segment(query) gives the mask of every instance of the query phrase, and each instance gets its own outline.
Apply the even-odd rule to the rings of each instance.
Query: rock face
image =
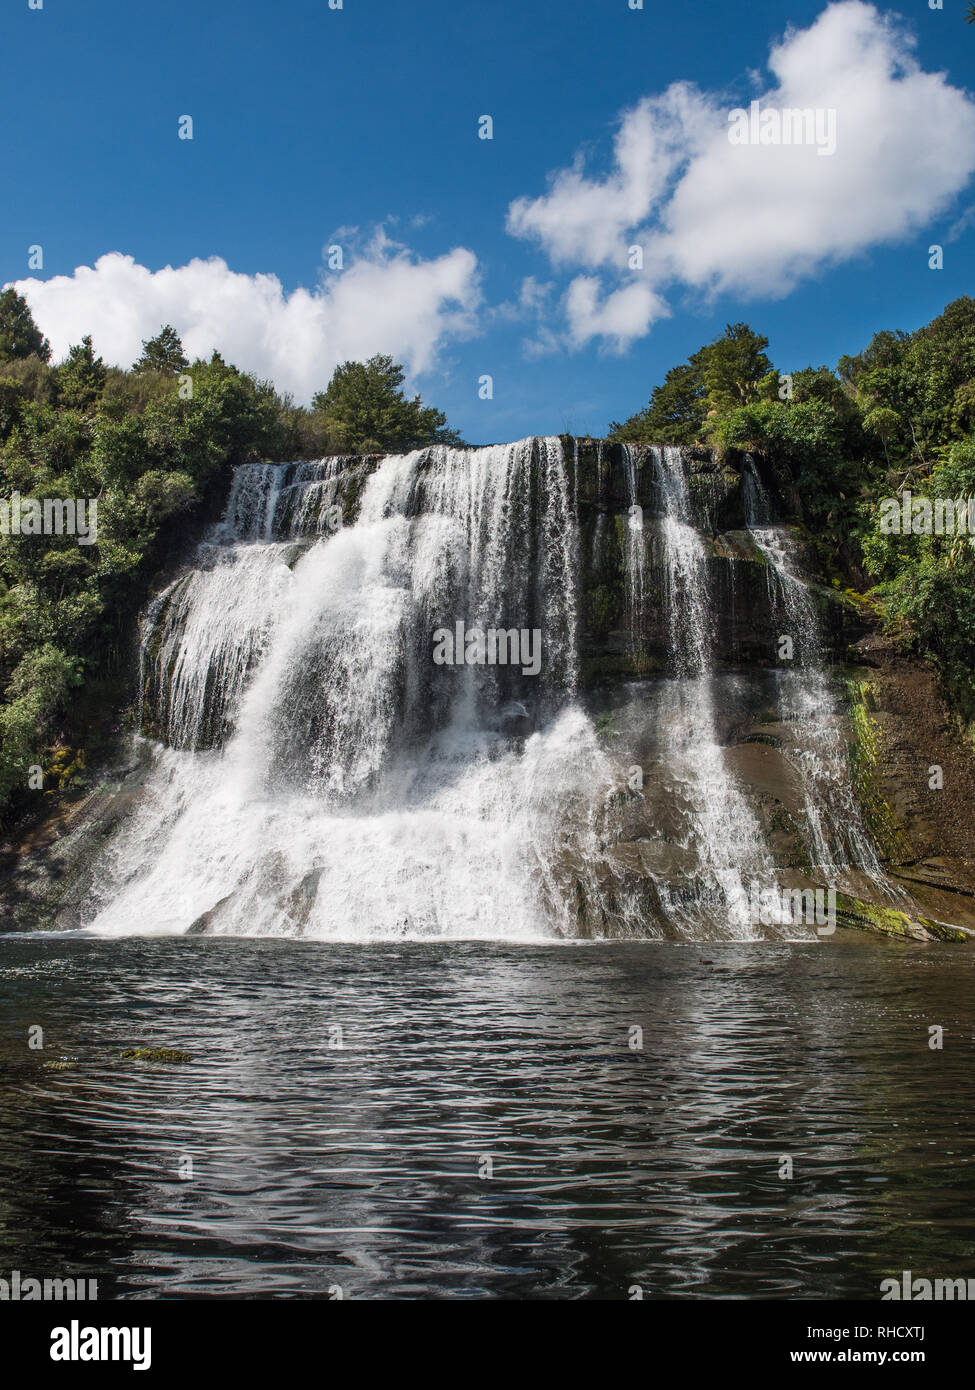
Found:
[[[625,445],[587,439],[567,441],[566,455],[576,481],[580,560],[580,645],[585,683],[598,684],[601,678],[621,679],[666,670],[671,657],[662,523],[666,509],[654,468],[628,466]],[[687,448],[680,451],[689,475],[689,491],[696,523],[708,548],[718,661],[730,665],[773,666],[781,630],[765,560],[748,528],[744,480],[749,465],[760,470],[760,463],[734,451],[720,461],[710,449]],[[832,661],[844,660],[848,648],[864,634],[864,619],[854,604],[812,582],[823,641]],[[643,602],[636,620],[627,610],[627,537],[631,507],[640,507],[646,550]],[[767,477],[766,486],[773,491],[775,482]]]
[[[945,923],[975,930],[975,820],[970,813],[970,789],[975,783],[975,755],[953,724],[930,670],[895,654],[879,634],[879,621],[868,605],[818,584],[799,528],[792,528],[792,540],[816,614],[824,673],[837,693],[837,728],[846,750],[858,807],[895,893],[879,892],[875,875],[853,874],[836,913],[839,925],[906,939],[965,939]],[[810,858],[799,769],[808,753],[801,726],[781,712],[779,644],[783,617],[765,557],[751,533],[744,479],[762,463],[734,452],[719,460],[710,450],[687,449],[683,451],[698,526],[706,542],[715,607],[715,651],[720,667],[720,742],[766,839],[781,883],[798,889],[830,881]],[[635,488],[624,446],[589,440],[575,442],[581,542],[583,671],[595,704],[606,712],[609,728],[642,722],[632,705],[653,705],[655,679],[665,679],[670,656],[661,524],[663,501],[652,471],[637,472]],[[687,852],[674,846],[674,810],[667,781],[650,773],[615,854],[636,874],[667,865],[674,881],[694,871]],[[627,514],[635,503],[642,509],[649,571],[637,620],[626,610]],[[645,772],[654,764],[647,729],[632,746]],[[928,783],[937,766],[943,767],[943,785],[933,789]],[[776,480],[768,475],[764,485],[774,494]]]
[[[975,754],[948,709],[931,668],[902,655],[891,641],[874,629],[858,642],[853,653],[861,664],[853,668],[849,691],[859,793],[888,870],[928,915],[975,931],[975,817],[972,813],[972,789],[975,785]]]
[[[511,562],[522,566],[525,613],[574,613],[576,693],[590,722],[593,785],[565,793],[563,845],[544,854],[544,889],[564,933],[706,939],[747,934],[749,883],[799,895],[838,889],[835,923],[908,940],[957,939],[975,925],[974,835],[966,804],[975,757],[954,731],[929,672],[899,657],[880,639],[870,607],[818,583],[801,529],[768,523],[784,506],[759,459],[701,449],[651,451],[593,439],[535,441],[506,463],[501,451],[476,451],[482,498],[468,497],[467,525],[483,513],[483,498],[504,495],[490,470],[518,466],[519,510]],[[143,732],[180,750],[217,749],[229,736],[244,688],[264,658],[266,631],[221,621],[254,564],[253,596],[287,580],[315,539],[338,526],[354,529],[379,458],[253,468],[247,488],[235,485],[222,526],[239,541],[256,542],[236,569],[221,570],[220,537],[156,600],[143,651]],[[136,761],[125,751],[88,794],[6,848],[0,892],[0,920],[7,929],[81,925],[90,919],[100,846],[143,800],[152,761],[144,743]],[[505,674],[480,729],[520,753],[532,735],[551,726],[568,671],[564,650],[557,684],[536,700],[534,683]],[[276,918],[298,933],[310,925],[331,879],[319,864],[288,865],[285,845],[275,852]],[[400,707],[401,733],[416,739],[444,726],[451,676],[413,660],[389,698],[414,699],[411,717]],[[402,516],[418,516],[469,464],[432,453],[403,468]],[[180,929],[196,934],[233,931],[242,909],[238,888],[204,896]],[[329,672],[306,665],[284,711],[287,728],[303,729],[306,709]],[[557,485],[573,520],[573,553],[554,528],[546,489]],[[322,731],[309,719],[306,734],[288,745],[299,762]],[[554,588],[546,548],[557,545],[565,566]],[[425,652],[425,609],[407,635]],[[795,934],[764,918],[759,935]],[[928,786],[934,764],[944,771],[944,790]],[[186,634],[196,634],[195,664],[187,665]],[[572,588],[571,604],[559,603],[558,584]],[[498,503],[496,526],[507,526],[509,513]],[[282,754],[277,773],[294,772]]]

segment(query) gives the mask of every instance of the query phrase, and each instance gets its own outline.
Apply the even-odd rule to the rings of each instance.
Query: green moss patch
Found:
[[[900,863],[911,858],[910,847],[891,807],[883,794],[880,776],[880,763],[883,741],[880,725],[872,716],[877,707],[874,689],[868,681],[849,680],[847,684],[853,739],[849,749],[851,779],[870,831],[887,862]]]
[[[121,1054],[122,1060],[132,1060],[170,1064],[183,1064],[193,1061],[192,1054],[177,1049],[167,1048],[144,1048],[125,1049]]]
[[[926,917],[911,917],[906,913],[887,907],[866,903],[856,898],[838,893],[836,901],[837,924],[841,926],[854,929],[874,931],[887,936],[913,940],[935,940],[949,942],[962,942],[967,939],[966,933]]]

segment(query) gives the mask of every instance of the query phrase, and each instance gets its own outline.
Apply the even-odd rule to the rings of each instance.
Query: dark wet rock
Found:
[[[149,766],[148,758],[132,759],[130,747],[119,750],[119,760],[115,766],[103,769],[101,780],[82,797],[59,803],[51,813],[5,843],[0,860],[0,930],[76,929],[84,924],[92,903],[89,867],[110,833],[137,804]]]
[[[529,736],[535,728],[535,717],[523,702],[513,701],[504,706],[497,714],[496,723],[496,730],[508,738],[521,738]]]
[[[187,929],[187,935],[200,935],[211,934],[219,925],[221,912],[229,906],[233,899],[234,894],[227,894],[208,910],[198,916]]]

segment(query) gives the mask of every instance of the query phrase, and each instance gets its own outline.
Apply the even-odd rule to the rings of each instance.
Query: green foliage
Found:
[[[968,724],[975,719],[975,542],[970,536],[954,534],[884,534],[878,511],[863,546],[866,571],[879,581],[878,590],[891,623],[909,648],[932,656],[942,670],[958,708]],[[920,488],[915,487],[912,496],[947,499],[975,498],[975,440],[954,445]]]
[[[338,452],[403,452],[433,444],[460,444],[459,436],[447,428],[446,418],[438,409],[424,406],[419,396],[408,399],[401,389],[405,376],[404,369],[389,356],[377,354],[364,364],[348,361],[336,368],[326,390],[315,395],[311,406],[319,427],[334,443]]]
[[[11,287],[0,293],[0,361],[23,359],[33,355],[46,363],[49,359],[51,350],[49,344],[35,324],[26,300]]]
[[[49,643],[26,654],[13,672],[7,687],[4,706],[0,709],[0,797],[7,797],[16,786],[26,784],[29,768],[36,760],[38,743],[72,687],[79,683],[78,661]]]
[[[91,335],[86,335],[80,344],[70,347],[67,360],[54,369],[55,389],[59,403],[71,408],[87,409],[97,402],[105,385],[107,374],[103,360],[94,354]]]
[[[175,329],[167,323],[155,337],[143,341],[143,352],[132,368],[133,373],[156,372],[173,375],[185,372],[189,365],[188,359],[184,355],[181,341]]]
[[[0,440],[6,439],[21,419],[25,396],[24,390],[20,382],[11,377],[0,376]]]
[[[53,400],[54,392],[52,370],[47,363],[34,353],[24,358],[5,361],[0,364],[0,374],[6,382],[15,382],[19,387],[23,400],[39,404],[47,404]]]
[[[829,526],[837,543],[845,543],[859,526],[859,508],[856,500],[860,482],[859,469],[843,456],[843,426],[833,406],[815,395],[801,401],[760,401],[714,417],[709,432],[713,443],[722,451],[732,449],[764,455],[789,478],[803,521],[816,527]]]
[[[964,296],[946,307],[943,314],[913,334],[886,331],[876,334],[867,349],[857,356],[840,358],[839,371],[870,427],[882,439],[885,455],[893,467],[929,467],[931,451],[964,437],[975,423],[975,300]]]
[[[621,441],[663,444],[691,444],[705,438],[709,418],[758,399],[760,383],[772,369],[765,352],[769,340],[754,333],[745,323],[727,326],[724,334],[692,355],[687,362],[669,371],[662,385],[654,389],[648,407],[623,423],[612,422],[609,437]]]
[[[703,377],[709,413],[720,413],[743,406],[756,399],[759,383],[772,370],[772,364],[764,352],[769,340],[756,334],[744,322],[728,326],[724,335],[702,350],[691,359],[692,366],[698,358]]]
[[[905,487],[916,498],[967,499],[975,494],[975,300],[964,297],[948,305],[941,316],[913,334],[878,333],[864,354],[840,362],[864,412],[864,427],[882,440],[885,460],[882,495],[895,496]],[[968,724],[975,723],[975,558],[970,539],[956,535],[884,535],[879,512],[872,508],[863,546],[864,567],[875,579],[891,625],[907,645],[931,658],[942,672],[957,709]]]

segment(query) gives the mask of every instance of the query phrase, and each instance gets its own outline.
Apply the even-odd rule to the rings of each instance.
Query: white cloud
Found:
[[[555,289],[554,282],[541,282],[535,277],[530,276],[523,278],[517,300],[506,300],[491,307],[489,313],[490,319],[504,323],[516,323],[529,319],[540,320],[548,311],[552,294]]]
[[[580,156],[571,168],[551,176],[549,193],[535,199],[519,198],[509,208],[507,226],[512,235],[538,240],[556,265],[580,265],[594,267],[608,263],[625,264],[625,230],[641,224],[665,189],[690,140],[705,133],[705,119],[710,113],[700,94],[688,83],[673,84],[661,97],[646,98],[623,116],[614,144],[614,169],[604,180],[585,177]]]
[[[646,284],[635,280],[603,297],[600,278],[592,276],[578,276],[571,282],[565,298],[565,308],[572,345],[579,348],[597,336],[603,338],[607,346],[621,352],[635,339],[644,335],[655,320],[669,315],[668,305]]]
[[[508,232],[538,242],[555,266],[599,270],[622,285],[603,298],[603,281],[587,275],[575,279],[564,299],[573,341],[585,341],[590,329],[620,345],[646,331],[661,311],[653,292],[672,282],[707,291],[773,296],[785,295],[803,278],[876,245],[905,239],[943,211],[966,185],[975,169],[975,102],[941,73],[924,73],[915,58],[912,39],[898,24],[861,0],[843,0],[829,6],[807,30],[791,30],[771,50],[767,66],[774,80],[757,94],[763,108],[832,108],[836,114],[836,152],[824,157],[811,145],[732,145],[728,138],[728,114],[739,102],[680,83],[622,113],[610,172],[603,178],[586,177],[581,160],[551,177],[549,191],[538,199],[517,199],[509,208]],[[644,247],[644,269],[630,276],[625,251],[630,243]]]
[[[768,64],[779,83],[764,99],[778,107],[835,109],[837,152],[821,158],[813,146],[731,146],[725,128],[687,168],[664,213],[663,251],[681,280],[711,288],[782,294],[823,263],[847,259],[873,245],[900,240],[929,221],[966,185],[975,169],[975,106],[965,93],[947,84],[944,74],[927,74],[918,67],[906,37],[869,5],[851,0],[828,8],[810,29],[792,34],[773,50]]]
[[[361,359],[386,351],[405,364],[411,377],[431,369],[446,338],[471,334],[480,297],[477,257],[460,247],[432,260],[419,260],[380,232],[344,270],[325,275],[317,289],[285,292],[276,275],[234,273],[221,258],[196,259],[183,266],[152,271],[116,251],[100,257],[93,267],[80,266],[73,275],[13,282],[28,302],[38,325],[51,341],[55,358],[65,356],[68,346],[91,332],[95,349],[111,362],[128,367],[140,354],[142,340],[155,334],[166,321],[178,329],[189,357],[208,356],[215,348],[236,365],[271,379],[279,389],[291,391],[303,403],[326,385],[335,365],[347,359]]]

